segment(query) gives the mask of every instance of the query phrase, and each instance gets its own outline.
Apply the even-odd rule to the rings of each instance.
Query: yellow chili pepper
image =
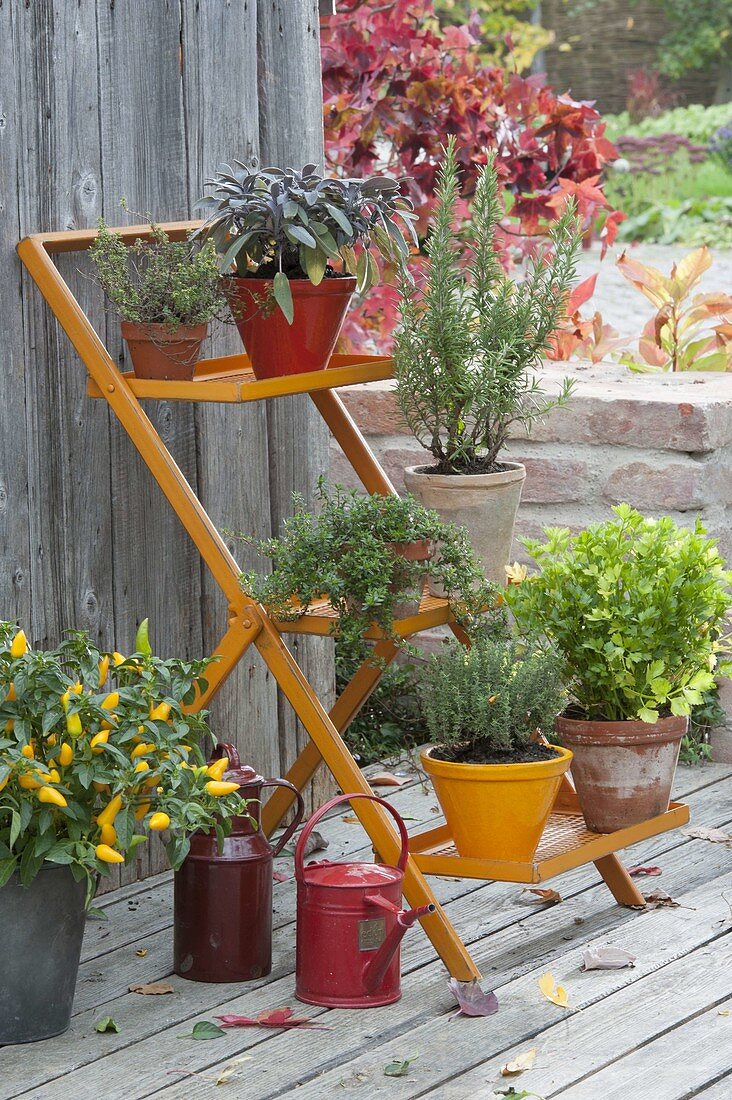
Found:
[[[82,732],[82,725],[80,716],[78,713],[75,713],[67,715],[66,723],[67,731],[71,737],[78,738]]]
[[[133,750],[130,755],[132,759],[145,755],[154,751],[156,746],[152,743],[144,743],[144,742],[137,745]]]
[[[57,743],[58,738],[56,734],[53,734],[46,738],[46,745],[50,747],[54,747]]]
[[[116,651],[112,654],[112,658],[115,668],[124,663],[126,659],[120,652]]]
[[[4,728],[4,732],[12,732],[14,728],[14,719],[10,718],[5,724]]]
[[[109,731],[105,729],[100,731],[92,737],[90,744],[93,754],[101,754],[104,750],[104,745],[108,742],[109,736]]]
[[[57,784],[61,783],[60,776],[58,771],[53,767],[48,774],[48,781]]]
[[[72,748],[68,743],[64,743],[61,747],[58,756],[58,760],[62,767],[66,767],[72,763],[74,754]]]
[[[72,686],[70,690],[72,694],[81,695],[83,692],[83,686],[80,681],[76,681]]]
[[[66,712],[68,709],[70,698],[71,691],[67,690],[60,696],[60,700],[64,711]]]
[[[119,703],[120,697],[118,691],[113,691],[108,694],[102,702],[101,705],[102,709],[109,710],[113,710]]]
[[[101,827],[100,837],[101,835],[101,843],[107,845],[112,846],[116,843],[117,837],[116,829],[110,824],[103,824]]]
[[[135,773],[139,773],[151,770],[148,762],[144,760],[139,760],[135,766],[134,771]]]
[[[16,701],[17,697],[14,682],[10,682],[6,699],[7,702],[11,702]]]
[[[215,797],[220,797],[234,792],[239,789],[240,784],[232,782],[224,782],[211,780],[205,784],[205,788],[208,793]]]
[[[148,812],[150,808],[150,801],[141,803],[135,812],[134,816],[136,821],[142,820]]]
[[[110,789],[110,784],[97,781],[93,781],[93,786],[96,791],[100,793],[109,793]]]
[[[16,659],[22,657],[27,652],[28,646],[27,638],[25,633],[21,628],[14,637],[9,650],[11,658]]]
[[[207,767],[207,774],[214,780],[221,781],[228,767],[229,763],[228,757],[224,756]]]
[[[155,720],[166,721],[170,714],[171,706],[164,702],[162,702],[150,710],[150,719]]]
[[[159,781],[159,777],[156,773],[152,773],[144,782],[142,785],[144,790],[151,790],[157,785]]]
[[[98,685],[100,689],[103,687],[107,679],[109,671],[110,659],[108,655],[106,655],[99,661],[99,672]]]
[[[168,814],[163,812],[157,812],[152,815],[148,824],[150,829],[154,831],[159,831],[167,829],[170,825],[170,819]]]
[[[124,862],[124,856],[107,844],[102,843],[96,846],[95,852],[96,858],[103,862],[117,864]]]
[[[35,759],[35,754],[32,745],[25,745],[21,750],[21,755],[27,759],[31,760]]]
[[[42,785],[34,776],[28,773],[22,773],[18,778],[18,783],[21,788],[28,790],[38,790]]]
[[[116,794],[107,805],[97,816],[97,822],[100,826],[106,824],[113,824],[116,817],[122,806],[122,795]]]
[[[66,798],[58,791],[51,787],[45,786],[38,791],[37,795],[39,802],[52,805],[59,807],[66,807],[68,804]]]

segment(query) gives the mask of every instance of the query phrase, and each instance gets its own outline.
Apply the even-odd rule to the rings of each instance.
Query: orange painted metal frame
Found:
[[[227,599],[229,608],[229,627],[214,651],[217,658],[208,671],[208,689],[194,705],[204,707],[226,680],[251,644],[255,645],[311,739],[286,776],[300,790],[324,762],[342,791],[370,793],[370,788],[341,736],[379,681],[384,669],[397,653],[395,644],[375,630],[366,635],[374,639],[380,667],[365,661],[327,714],[280,636],[287,631],[327,636],[338,626],[335,615],[326,602],[292,621],[278,622],[241,590],[237,563],[139,403],[145,399],[239,403],[295,393],[308,393],[368,492],[389,495],[394,488],[333,388],[392,377],[392,362],[383,357],[334,356],[326,371],[263,381],[255,380],[245,354],[201,360],[192,382],[158,382],[122,374],[54,264],[53,255],[87,250],[98,236],[93,229],[28,236],[17,245],[20,258],[86,366],[89,396],[105,399],[144,460]],[[643,904],[643,898],[614,851],[689,820],[687,808],[673,803],[668,814],[610,836],[571,845],[551,858],[528,864],[499,864],[465,859],[444,852],[451,842],[444,826],[412,838],[403,889],[411,907],[432,903],[437,910],[420,922],[450,973],[463,982],[480,975],[476,965],[428,885],[423,873],[534,882],[592,860],[617,900],[623,904]],[[381,858],[396,860],[400,843],[390,819],[377,804],[362,799],[353,806]],[[394,624],[404,638],[438,625],[448,625],[463,644],[470,644],[445,601],[425,596],[417,615]],[[280,824],[294,797],[280,787],[264,808],[263,821],[268,834]],[[569,781],[565,779],[553,818],[577,813],[576,797]],[[199,223],[181,222],[162,226],[173,240],[183,240]],[[149,225],[117,229],[128,244],[150,235]]]

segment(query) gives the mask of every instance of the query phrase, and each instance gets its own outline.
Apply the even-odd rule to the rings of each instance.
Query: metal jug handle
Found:
[[[312,815],[299,836],[295,851],[295,876],[297,880],[302,880],[304,853],[306,842],[313,828],[330,809],[342,803],[356,799],[366,799],[378,803],[392,815],[398,827],[401,841],[401,850],[397,866],[400,871],[404,872],[408,857],[408,832],[403,820],[395,808],[387,801],[375,795],[358,792],[353,794],[342,794],[331,799]]]
[[[218,759],[226,756],[232,769],[241,767],[241,764],[237,748],[232,743],[224,742],[217,742],[209,761],[211,763]]]
[[[292,784],[286,780],[277,778],[263,780],[262,788],[279,786],[287,788],[295,794],[297,801],[297,807],[294,820],[286,829],[273,848],[273,856],[277,856],[290,839],[301,823],[304,812],[304,804],[302,796],[299,790]]]

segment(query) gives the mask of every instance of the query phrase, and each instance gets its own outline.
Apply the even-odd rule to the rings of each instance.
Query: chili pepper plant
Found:
[[[189,835],[197,830],[215,831],[221,843],[230,830],[232,816],[247,813],[236,784],[222,781],[226,758],[207,768],[198,742],[209,735],[204,712],[187,713],[185,708],[205,686],[206,661],[161,660],[151,653],[145,620],[138,634],[135,652],[129,656],[99,651],[85,632],[75,632],[53,650],[31,650],[23,632],[9,622],[0,622],[0,888],[18,870],[22,885],[29,884],[45,863],[68,865],[77,881],[87,877],[90,900],[99,874],[107,874],[111,864],[129,862],[150,831],[168,831],[167,854],[174,869],[180,867],[189,849]]]

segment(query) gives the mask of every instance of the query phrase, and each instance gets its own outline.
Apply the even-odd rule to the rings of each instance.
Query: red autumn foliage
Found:
[[[420,216],[419,231],[425,232],[443,145],[448,135],[455,134],[462,171],[466,217],[479,166],[485,163],[487,149],[496,148],[508,208],[502,243],[506,260],[533,250],[570,195],[576,199],[585,230],[590,231],[602,210],[604,216],[603,245],[612,244],[619,216],[611,211],[598,183],[605,164],[618,156],[598,112],[591,105],[557,93],[538,76],[525,77],[484,63],[479,55],[478,23],[440,28],[433,16],[431,0],[344,0],[324,31],[322,44],[326,153],[332,171],[360,177],[382,171],[409,178],[406,187]],[[353,318],[364,328],[387,333],[394,316],[395,294],[387,289],[374,292]]]

